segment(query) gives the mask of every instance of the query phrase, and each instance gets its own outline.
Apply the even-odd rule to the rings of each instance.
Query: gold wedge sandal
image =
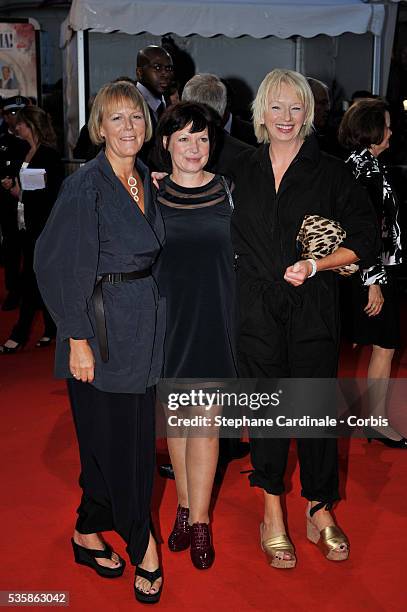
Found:
[[[307,510],[307,538],[312,542],[318,546],[322,553],[328,560],[335,561],[343,561],[348,559],[350,546],[347,537],[341,529],[336,525],[329,526],[319,531],[312,521],[312,516],[318,511],[323,508],[329,511],[330,505],[325,503],[321,503],[314,506],[311,510]]]
[[[263,533],[264,523],[261,523],[260,528],[261,549],[265,552],[272,567],[282,569],[287,569],[294,568],[296,564],[296,558],[294,548],[289,538],[286,534],[282,534],[263,540],[262,531]],[[289,553],[291,557],[290,559],[286,559],[278,557],[278,553]]]

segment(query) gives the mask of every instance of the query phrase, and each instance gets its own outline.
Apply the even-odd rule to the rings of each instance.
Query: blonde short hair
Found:
[[[124,100],[133,104],[136,108],[141,110],[144,116],[146,129],[145,132],[145,141],[148,141],[152,136],[152,127],[150,115],[148,107],[143,97],[134,84],[127,81],[116,81],[104,85],[98,92],[93,103],[88,123],[89,134],[92,142],[96,145],[100,145],[105,141],[100,131],[103,118],[105,112],[110,112]]]
[[[303,126],[300,131],[299,136],[303,139],[312,132],[312,124],[314,116],[314,98],[310,87],[305,77],[299,73],[291,70],[275,69],[267,74],[260,85],[257,93],[255,99],[252,104],[253,120],[255,134],[259,143],[266,143],[270,142],[269,136],[266,128],[264,124],[264,114],[268,105],[268,98],[270,91],[278,91],[283,83],[294,89],[305,109],[305,118]]]

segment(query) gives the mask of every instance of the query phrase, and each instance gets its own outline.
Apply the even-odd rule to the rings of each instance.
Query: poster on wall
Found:
[[[0,22],[0,96],[4,98],[19,95],[37,98],[38,92],[37,56],[36,41],[36,32],[32,23],[22,23]]]

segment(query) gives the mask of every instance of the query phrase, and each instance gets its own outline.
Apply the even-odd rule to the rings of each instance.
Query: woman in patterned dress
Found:
[[[382,248],[376,264],[368,269],[362,269],[360,276],[356,275],[351,281],[352,293],[352,338],[354,345],[372,345],[372,352],[368,369],[369,386],[371,391],[370,414],[377,416],[384,416],[388,382],[390,377],[392,360],[396,348],[400,347],[400,317],[396,278],[397,267],[402,261],[398,202],[388,178],[386,170],[377,158],[388,148],[391,135],[390,116],[386,103],[379,99],[363,99],[352,105],[343,118],[339,132],[340,143],[348,150],[352,151],[347,161],[355,177],[367,190],[376,212],[381,233]],[[399,448],[407,448],[407,440],[390,426],[368,432],[372,438],[381,435],[378,440],[389,446]],[[371,380],[375,381],[372,387]]]

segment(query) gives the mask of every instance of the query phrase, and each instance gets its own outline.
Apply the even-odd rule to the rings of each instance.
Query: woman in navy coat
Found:
[[[90,135],[96,144],[104,144],[104,150],[65,181],[47,225],[37,243],[35,265],[39,287],[57,326],[56,375],[68,379],[68,387],[79,444],[82,468],[80,482],[83,492],[72,542],[76,562],[93,567],[100,576],[115,577],[123,573],[125,563],[104,541],[98,532],[114,529],[124,538],[132,565],[137,565],[135,587],[136,599],[153,603],[160,598],[162,581],[155,541],[150,531],[150,505],[152,490],[155,448],[154,417],[154,387],[161,373],[164,320],[163,304],[151,273],[151,267],[159,253],[162,236],[162,221],[153,203],[148,168],[135,157],[145,141],[152,135],[149,113],[143,99],[133,84],[121,81],[104,85],[96,97],[89,121]]]

